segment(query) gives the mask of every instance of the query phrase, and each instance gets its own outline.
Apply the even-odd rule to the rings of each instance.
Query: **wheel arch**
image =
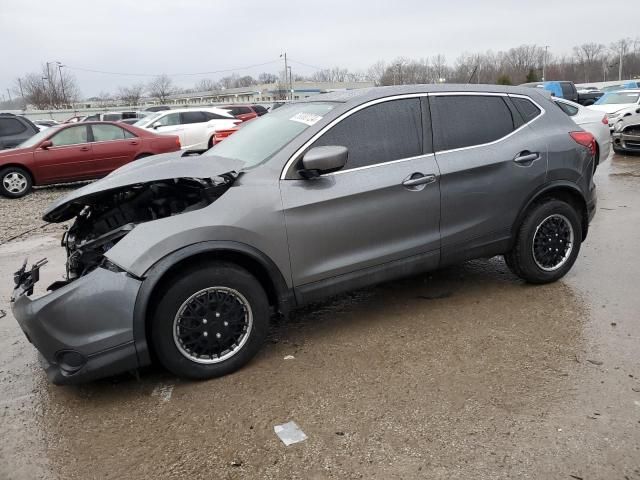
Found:
[[[530,197],[520,211],[515,221],[512,226],[512,244],[529,209],[536,204],[547,198],[555,198],[565,201],[574,207],[579,213],[582,225],[582,242],[587,236],[589,223],[587,203],[585,197],[578,187],[569,182],[563,181],[559,181],[544,186]]]
[[[32,185],[36,185],[36,178],[34,175],[33,171],[28,167],[23,164],[16,163],[12,162],[6,164],[0,165],[0,171],[10,167],[18,168],[27,172],[29,175],[31,179]]]
[[[140,366],[148,365],[151,361],[150,343],[148,337],[150,320],[154,311],[155,300],[161,293],[173,276],[186,268],[207,261],[216,260],[232,262],[246,269],[255,276],[265,289],[270,305],[275,311],[284,315],[288,314],[294,301],[292,290],[288,286],[280,270],[270,258],[260,251],[253,247],[242,243],[229,241],[212,241],[198,243],[184,247],[163,258],[151,267],[145,274],[135,304],[133,318],[133,334]]]

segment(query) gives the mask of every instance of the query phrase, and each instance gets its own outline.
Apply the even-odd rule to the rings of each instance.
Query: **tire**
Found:
[[[563,277],[572,267],[578,255],[582,240],[582,232],[580,216],[573,206],[563,201],[554,198],[550,198],[534,205],[527,213],[519,229],[514,247],[505,257],[507,265],[512,272],[529,283],[540,284],[553,282]]]
[[[33,184],[32,178],[29,172],[19,167],[15,167],[11,166],[0,170],[0,194],[9,198],[19,198],[26,195],[31,191]]]
[[[225,262],[213,262],[183,271],[163,292],[152,319],[151,337],[157,358],[166,369],[179,376],[197,380],[202,380],[221,376],[234,372],[246,364],[257,353],[267,335],[269,323],[269,303],[264,289],[255,277],[239,266]]]

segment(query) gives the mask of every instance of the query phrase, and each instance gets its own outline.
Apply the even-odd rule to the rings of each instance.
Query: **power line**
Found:
[[[328,68],[324,67],[321,67],[309,64],[304,63],[299,61],[293,60],[289,58],[289,61],[297,64],[312,68],[319,70],[325,70]]]
[[[164,74],[170,77],[183,76],[194,76],[207,75],[232,72],[240,70],[245,70],[280,62],[280,60],[273,60],[267,62],[234,68],[203,72],[179,73]],[[109,75],[126,76],[149,77],[155,77],[163,74],[140,73],[124,72],[116,72],[99,70],[69,65],[65,65],[66,68],[73,70]]]

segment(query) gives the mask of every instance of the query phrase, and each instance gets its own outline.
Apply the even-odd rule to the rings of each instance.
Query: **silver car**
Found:
[[[251,359],[264,341],[271,317],[328,296],[471,259],[503,255],[510,269],[529,283],[551,283],[566,274],[575,261],[595,211],[595,138],[572,122],[545,94],[535,89],[497,86],[426,85],[376,88],[329,94],[284,106],[256,120],[202,155],[168,154],[137,161],[57,201],[46,210],[44,219],[53,223],[76,219],[62,240],[68,254],[66,280],[50,285],[48,295],[30,299],[41,264],[16,271],[12,306],[15,319],[44,358],[48,375],[54,383],[73,383],[118,373],[150,364],[153,358],[176,375],[201,380],[233,372]]]

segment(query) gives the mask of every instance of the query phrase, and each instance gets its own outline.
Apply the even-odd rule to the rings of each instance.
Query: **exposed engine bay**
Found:
[[[208,179],[196,178],[180,178],[137,184],[106,191],[88,198],[76,217],[75,221],[63,237],[62,244],[67,250],[67,281],[71,281],[88,273],[105,262],[104,254],[139,224],[204,208],[221,196],[233,183],[238,176],[237,172],[230,172],[217,177]]]

